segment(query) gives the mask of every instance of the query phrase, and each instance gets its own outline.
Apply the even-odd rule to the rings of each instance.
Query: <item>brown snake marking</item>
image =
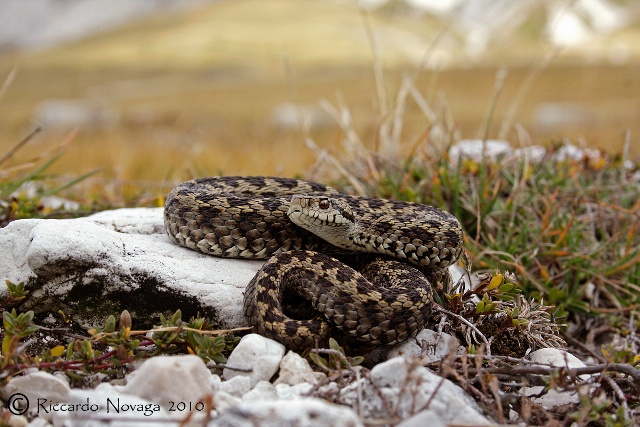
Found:
[[[300,350],[326,341],[335,327],[353,339],[373,345],[389,345],[404,341],[422,329],[431,312],[432,294],[430,282],[445,280],[449,273],[445,268],[456,261],[462,250],[462,231],[459,223],[452,215],[434,207],[412,203],[344,195],[329,187],[312,182],[283,178],[257,177],[221,177],[193,180],[178,185],[168,197],[165,206],[165,228],[172,241],[187,248],[222,257],[269,259],[248,285],[244,298],[244,316],[256,332],[279,341],[291,349]],[[309,301],[318,314],[311,319],[292,319],[283,312],[282,302],[287,293],[293,293]],[[357,271],[330,255],[338,255],[342,258],[363,253],[381,254]]]

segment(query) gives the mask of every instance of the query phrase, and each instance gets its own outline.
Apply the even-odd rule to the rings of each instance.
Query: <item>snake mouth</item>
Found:
[[[288,210],[287,215],[291,215],[293,213],[302,213],[304,208],[308,206],[308,197],[301,195],[292,195],[290,201]]]

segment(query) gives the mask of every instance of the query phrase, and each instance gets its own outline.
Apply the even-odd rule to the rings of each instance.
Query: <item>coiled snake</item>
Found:
[[[462,230],[457,218],[437,208],[421,204],[346,195],[324,185],[295,179],[263,177],[216,177],[192,180],[176,186],[166,200],[164,214],[165,229],[171,240],[181,246],[219,257],[269,259],[248,285],[244,295],[244,316],[256,332],[281,342],[291,349],[299,350],[323,343],[338,329],[351,338],[372,345],[389,345],[404,341],[422,329],[431,312],[433,295],[430,283],[448,277],[447,267],[456,261],[462,250]],[[294,319],[284,313],[283,301],[293,296],[309,301],[315,312],[312,316],[303,314]],[[380,256],[357,256],[366,253]],[[358,267],[358,271],[342,261]]]

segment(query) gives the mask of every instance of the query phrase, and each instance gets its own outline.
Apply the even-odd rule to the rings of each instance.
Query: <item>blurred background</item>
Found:
[[[170,182],[195,176],[229,174],[305,175],[318,158],[304,143],[306,137],[338,157],[345,132],[355,131],[367,147],[376,148],[378,130],[392,110],[402,90],[416,90],[427,105],[409,101],[403,109],[401,140],[410,147],[426,134],[435,119],[446,122],[450,141],[485,137],[510,141],[514,146],[553,143],[566,138],[576,144],[621,153],[627,139],[631,159],[640,157],[640,3],[632,0],[375,0],[364,1],[270,0],[0,0],[0,157],[38,127],[42,130],[2,166],[8,169],[64,144],[66,152],[50,169],[62,175],[78,175],[100,168],[93,181]]]

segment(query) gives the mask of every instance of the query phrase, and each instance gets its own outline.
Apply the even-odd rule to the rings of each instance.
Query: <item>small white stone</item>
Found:
[[[370,375],[373,383],[380,387],[400,387],[405,382],[407,373],[407,367],[406,365],[407,361],[402,357],[396,357],[383,363],[378,364],[371,370]]]
[[[211,374],[210,381],[211,391],[214,395],[219,391],[221,387],[222,381],[219,375],[215,374]]]
[[[386,405],[381,401],[380,394],[393,407],[397,408],[397,414],[402,418],[411,418],[429,402],[429,410],[445,423],[458,424],[487,425],[491,422],[482,415],[477,405],[461,388],[450,381],[439,376],[419,364],[419,359],[406,359],[402,357],[396,357],[374,367],[370,373],[371,384],[360,384],[365,402],[364,406],[368,416],[376,418],[388,416],[385,409]],[[342,391],[352,395],[344,397],[350,401],[354,401],[357,390],[357,384]]]
[[[278,379],[274,383],[275,385],[280,384],[285,384],[294,385],[302,382],[313,384],[317,383],[317,378],[306,359],[303,358],[293,351],[289,351],[284,357],[280,363],[280,367]]]
[[[233,396],[241,398],[244,394],[250,391],[250,379],[247,377],[241,376],[237,376],[221,383],[219,391],[223,391]]]
[[[234,407],[240,403],[241,399],[237,397],[231,395],[223,391],[219,391],[215,396],[215,409],[221,413],[229,409]]]
[[[12,405],[16,405],[21,408],[22,403],[29,405],[29,413],[35,414],[38,408],[37,403],[43,399],[48,404],[62,403],[67,402],[68,394],[70,390],[69,385],[64,381],[48,373],[40,371],[34,371],[20,377],[12,378],[7,385],[0,389],[0,397],[6,402],[14,393],[22,393],[29,402],[21,402],[16,400]]]
[[[262,427],[274,427],[287,426],[308,427],[324,426],[339,427],[360,427],[362,423],[354,411],[344,406],[332,404],[320,399],[310,398],[306,399],[291,400],[284,404],[280,401],[261,401],[243,402],[223,413],[213,421],[212,426],[252,427],[258,425]]]
[[[115,388],[104,387],[100,389],[89,390],[85,389],[72,389],[69,393],[67,403],[78,406],[76,411],[59,411],[50,413],[54,425],[62,425],[70,427],[98,427],[106,424],[125,427],[158,425],[159,420],[166,420],[171,418],[171,414],[155,402],[135,396],[117,392]],[[101,420],[92,420],[99,417]]]
[[[250,380],[251,389],[260,381],[264,380],[269,381],[277,371],[285,352],[285,347],[280,343],[256,334],[249,334],[242,338],[230,355],[226,364],[228,366],[239,368],[252,369],[252,372],[244,372],[225,368],[223,372],[224,378],[228,380],[237,376],[247,376]]]
[[[210,378],[211,374],[201,359],[194,355],[186,355],[182,356],[158,356],[145,361],[136,372],[135,376],[129,380],[121,390],[125,393],[135,395],[160,404],[169,409],[171,402],[190,402],[195,405],[211,392]]]
[[[275,387],[270,382],[266,381],[259,381],[253,389],[243,395],[242,400],[245,401],[273,400],[277,400],[278,398]]]
[[[21,415],[14,415],[10,413],[4,414],[3,412],[3,416],[9,416],[3,420],[3,426],[10,427],[25,427],[29,425],[27,418]],[[47,425],[46,421],[43,427]]]
[[[456,353],[460,345],[458,340],[454,337],[448,334],[444,333],[439,334],[431,329],[424,329],[417,334],[416,337],[410,339],[399,345],[392,348],[387,355],[388,359],[401,355],[407,356],[428,357],[430,361],[437,361],[447,357],[452,351]]]
[[[43,418],[37,418],[39,417],[32,419],[32,421],[28,423],[28,427],[51,427],[51,424],[48,422]]]
[[[396,425],[396,427],[426,427],[424,426],[433,427],[447,427],[448,423],[446,422],[432,411],[428,410],[424,410],[413,416]]]
[[[578,368],[587,366],[582,361],[575,356],[565,350],[553,348],[543,348],[533,352],[529,355],[529,359],[534,362],[544,365],[550,365],[556,367]]]
[[[278,398],[288,400],[297,398],[309,392],[313,387],[313,385],[308,383],[299,383],[292,386],[287,384],[282,383],[275,385],[275,390]]]
[[[580,359],[562,349],[550,348],[544,348],[534,351],[529,355],[529,359],[533,362],[540,364],[539,366],[546,367],[551,370],[551,367],[557,367],[578,368],[586,366]],[[546,409],[550,409],[568,404],[579,403],[579,394],[575,391],[559,391],[552,389],[540,397],[533,397],[532,400]],[[536,396],[543,392],[544,386],[525,387],[525,394],[528,396]],[[584,380],[588,380],[592,375],[585,374],[578,377]],[[588,388],[585,388],[584,393],[588,393]]]
[[[550,390],[546,393],[538,397],[537,396],[544,391],[545,387],[543,386],[533,386],[529,387],[526,387],[524,391],[526,396],[531,397],[534,402],[540,405],[547,410],[568,404],[574,404],[579,403],[579,394],[575,391],[557,391],[553,389]],[[588,393],[588,389],[583,392]]]
[[[579,368],[586,367],[586,364],[572,354],[564,350],[555,348],[544,348],[532,352],[529,356],[530,360],[544,366],[548,365],[556,367]],[[592,376],[588,374],[584,374],[579,376],[582,380],[588,380]]]

